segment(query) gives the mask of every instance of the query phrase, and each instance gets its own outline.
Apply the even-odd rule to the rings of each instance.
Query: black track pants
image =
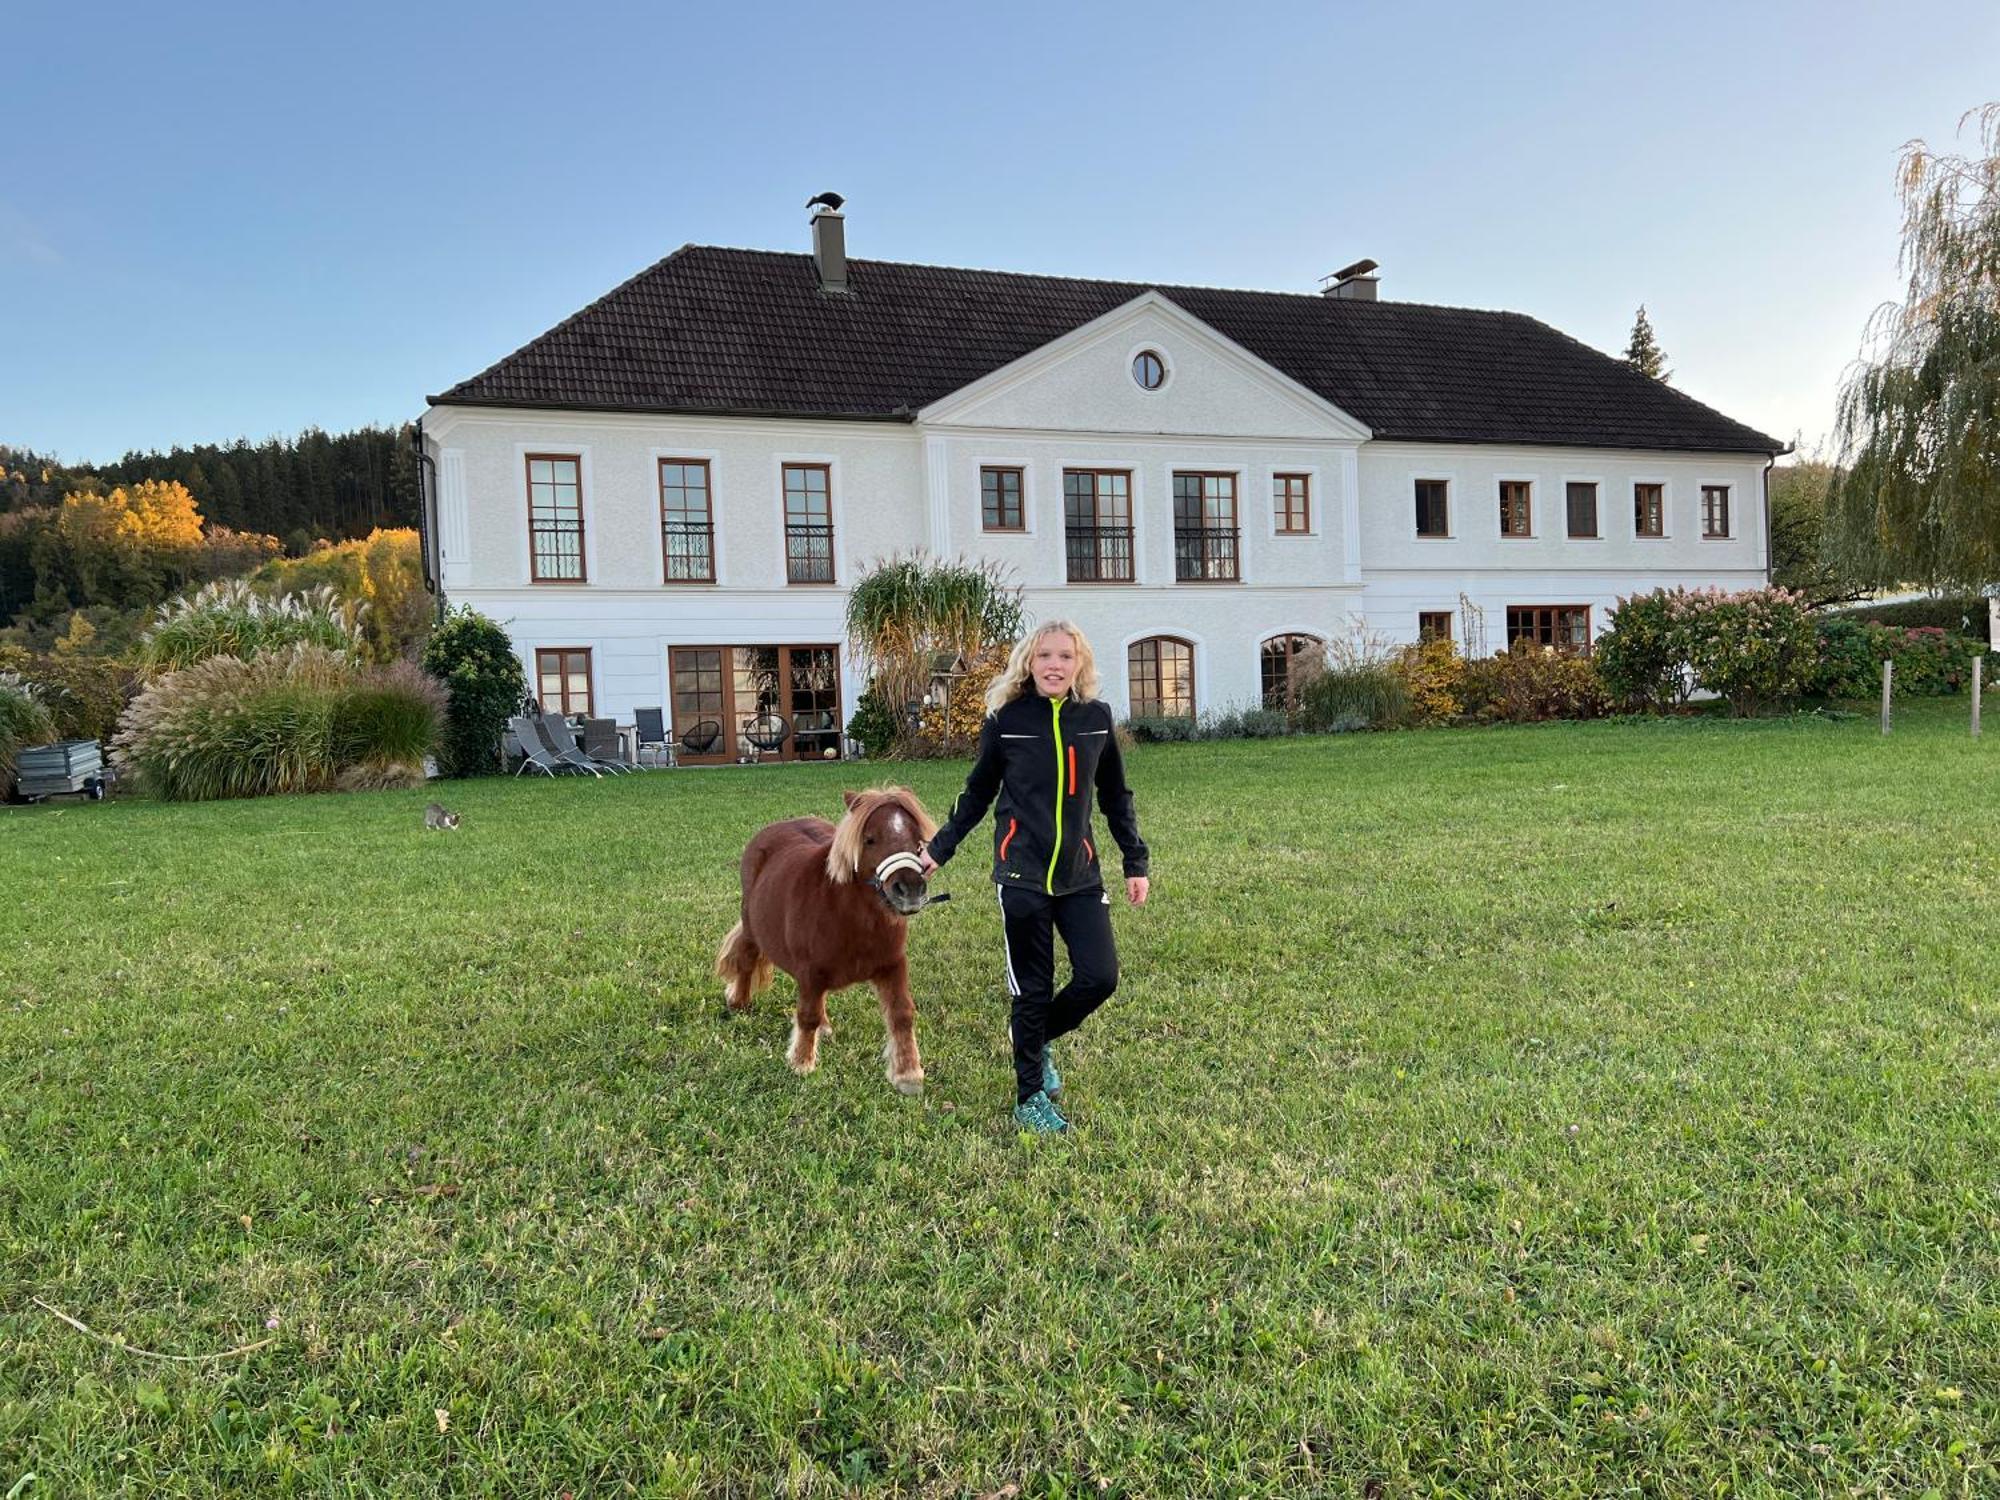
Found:
[[[1095,889],[1052,897],[1040,891],[1011,886],[997,887],[1003,917],[1007,985],[1012,998],[1012,1025],[1018,1100],[1026,1100],[1041,1088],[1044,1045],[1076,1028],[1117,988],[1118,966],[1106,892]],[[1069,983],[1054,993],[1054,934],[1059,932],[1068,951],[1072,971]]]

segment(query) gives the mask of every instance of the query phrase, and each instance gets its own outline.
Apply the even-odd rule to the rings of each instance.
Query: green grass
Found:
[[[734,852],[764,820],[830,808],[866,767],[801,767],[652,774],[603,783],[456,785],[459,833],[423,834],[420,792],[201,805],[73,805],[0,813],[0,1495],[837,1494],[1211,1495],[1971,1495],[2000,1491],[2000,1051],[1995,983],[1998,737],[1972,743],[1956,702],[1909,711],[1886,741],[1868,720],[1614,724],[1140,748],[1130,762],[1156,864],[1153,904],[1116,913],[1125,985],[1061,1058],[1077,1131],[1032,1144],[1013,1132],[998,929],[977,839],[941,882],[962,898],[917,920],[912,942],[928,1093],[906,1101],[884,1082],[873,996],[843,992],[816,1076],[784,1068],[789,983],[727,1021],[709,961],[734,912]],[[209,1365],[162,1364],[84,1337],[34,1305],[35,1297],[147,1350],[202,1355],[274,1335],[268,1348]],[[939,764],[913,778],[941,810],[964,767]]]

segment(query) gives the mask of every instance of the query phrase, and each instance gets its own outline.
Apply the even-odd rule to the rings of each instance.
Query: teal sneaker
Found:
[[[1015,1106],[1014,1117],[1017,1127],[1036,1134],[1053,1134],[1066,1132],[1069,1123],[1051,1101],[1046,1091],[1041,1091]]]
[[[1042,1092],[1052,1096],[1060,1092],[1063,1086],[1061,1077],[1053,1062],[1049,1049],[1045,1045],[1042,1084]],[[1010,1023],[1008,1030],[1010,1050],[1013,1044],[1013,1031]]]

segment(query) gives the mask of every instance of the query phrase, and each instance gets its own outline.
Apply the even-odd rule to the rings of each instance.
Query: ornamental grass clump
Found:
[[[147,630],[135,654],[139,666],[149,674],[176,671],[215,657],[250,658],[272,650],[304,643],[336,651],[354,651],[362,644],[362,604],[343,601],[332,587],[320,586],[282,598],[267,597],[242,580],[220,580],[161,606],[154,624]]]
[[[1295,699],[1294,716],[1301,729],[1308,732],[1334,732],[1399,728],[1411,722],[1410,691],[1387,648],[1374,639],[1338,640],[1317,647],[1294,658],[1293,676]]]
[[[32,687],[18,675],[0,672],[0,793],[10,792],[14,779],[17,753],[21,749],[49,743],[56,739],[56,724],[53,716]]]
[[[422,780],[424,758],[434,748],[443,710],[443,691],[411,666],[365,669],[346,654],[308,643],[264,652],[248,660],[219,655],[156,679],[129,707],[114,743],[114,758],[150,792],[167,800],[193,801],[370,786],[409,785]]]

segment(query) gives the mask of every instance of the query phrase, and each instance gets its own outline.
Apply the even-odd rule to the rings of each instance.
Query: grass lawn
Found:
[[[873,994],[836,995],[820,1072],[802,1081],[784,1068],[790,982],[728,1021],[709,963],[734,914],[736,851],[763,821],[836,806],[866,767],[757,768],[453,787],[461,830],[425,835],[420,792],[185,806],[121,803],[0,811],[0,1497],[185,1494],[871,1494],[1476,1496],[2000,1493],[1999,735],[1974,743],[1951,702],[1906,711],[1886,741],[1868,719],[1570,726],[1140,748],[1130,763],[1156,865],[1153,904],[1116,910],[1125,985],[1060,1057],[1076,1131],[1033,1143],[1013,1131],[1000,940],[979,838],[940,880],[961,899],[918,919],[911,938],[928,1092],[905,1100],[884,1082]],[[142,1349],[193,1356],[267,1346],[200,1365],[150,1359],[76,1332],[34,1298]],[[935,811],[949,804],[964,765],[903,768]]]

